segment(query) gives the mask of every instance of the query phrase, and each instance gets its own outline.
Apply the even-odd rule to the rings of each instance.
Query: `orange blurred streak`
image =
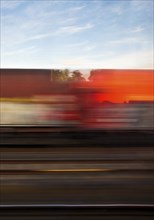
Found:
[[[101,102],[103,101],[118,102],[122,102],[132,100],[143,101],[147,100],[154,101],[154,74],[153,70],[116,70],[112,71],[96,70],[94,73],[93,79],[93,83],[94,87],[104,88],[105,89],[105,93],[99,94],[98,93],[96,99]],[[96,72],[96,77],[95,75]]]

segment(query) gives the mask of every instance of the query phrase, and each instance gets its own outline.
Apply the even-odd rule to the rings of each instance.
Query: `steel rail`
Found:
[[[133,217],[133,219],[140,219],[145,220],[149,219],[149,220],[153,219],[154,213],[154,205],[150,204],[71,204],[33,204],[31,205],[0,205],[0,216],[4,219],[25,219],[54,219],[58,219],[62,217],[64,219],[81,219],[90,219],[94,220],[99,219],[99,220],[103,217],[114,220],[121,219],[123,219],[123,217],[128,217],[127,219],[131,217]]]
[[[38,170],[34,169],[32,170],[28,169],[24,170],[0,170],[0,175],[23,175],[30,174],[28,175],[37,174],[41,174],[58,173],[85,173],[90,172],[95,173],[108,172],[113,173],[128,172],[130,171],[131,173],[142,172],[142,173],[145,171],[136,169],[132,170],[128,169],[127,170],[117,169],[118,170],[110,169],[102,169],[96,168],[88,169],[84,168],[82,169],[56,169],[50,170],[42,169]],[[149,173],[153,174],[153,170],[147,169],[149,170],[145,170],[146,173]]]
[[[109,159],[103,160],[105,159],[100,160],[102,159],[95,160],[97,159],[92,160],[90,159],[76,159],[76,158],[72,160],[73,159],[67,160],[69,159],[63,160],[65,159],[50,159],[52,160],[46,159],[48,160],[40,159],[22,159],[24,160],[18,159],[10,159],[8,160],[1,158],[1,164],[38,164],[38,163],[42,165],[43,164],[57,164],[55,163],[73,164],[71,163],[79,164],[83,162],[94,164],[107,164],[112,162],[112,163],[116,162],[116,164],[119,163],[117,164],[125,163],[129,162],[130,163],[134,162],[134,158],[129,160],[128,159],[126,160],[120,158],[118,159],[113,160]],[[143,159],[135,159],[135,162],[145,162],[149,164],[149,163],[153,162],[153,160]]]
[[[142,208],[149,209],[154,209],[154,204],[11,204],[1,205],[0,203],[0,209],[15,208],[48,208],[106,208],[113,209],[111,208],[120,209],[126,208],[127,209],[132,209],[136,208],[138,209]]]

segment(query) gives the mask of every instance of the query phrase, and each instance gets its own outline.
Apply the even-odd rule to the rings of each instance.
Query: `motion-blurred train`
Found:
[[[91,70],[89,73],[89,78],[84,81],[54,81],[52,77],[52,70],[18,69],[1,69],[0,83],[1,85],[0,95],[1,113],[1,118],[0,123],[1,127],[1,131],[7,128],[18,128],[22,129],[26,128],[35,129],[43,129],[47,128],[51,130],[54,129],[61,130],[65,129],[88,130],[115,130],[154,131],[154,74],[153,70],[109,70],[101,69]]]

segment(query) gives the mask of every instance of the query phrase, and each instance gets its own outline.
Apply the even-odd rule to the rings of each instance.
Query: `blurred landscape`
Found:
[[[0,219],[5,220],[120,220],[152,220],[154,216],[154,59],[153,46],[154,34],[153,30],[154,10],[154,0],[149,0],[0,0],[1,37],[0,88]]]
[[[137,219],[144,215],[144,219],[151,219],[153,215],[152,211],[154,199],[154,177],[153,173],[154,163],[154,144],[153,133],[154,129],[153,112],[154,102],[152,90],[153,86],[153,71],[149,70],[92,70],[87,80],[80,71],[69,72],[68,70],[36,70],[14,69],[1,69],[2,88],[1,93],[1,170],[1,207],[3,219],[23,219],[23,215],[28,219],[32,219],[32,215],[40,212],[40,216],[60,219],[62,215],[67,220],[69,215],[74,219],[85,219],[92,214],[97,219],[107,218],[114,219],[118,216],[128,217],[128,213]],[[140,80],[136,77],[140,75]],[[8,208],[8,214],[5,213]]]

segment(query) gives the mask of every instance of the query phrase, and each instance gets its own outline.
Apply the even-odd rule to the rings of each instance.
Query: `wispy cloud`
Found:
[[[94,26],[93,25],[88,23],[89,24],[86,24],[82,26],[68,26],[60,27],[58,30],[46,33],[47,34],[37,34],[27,38],[27,37],[20,42],[17,42],[17,44],[19,43],[23,43],[25,42],[39,40],[50,37],[57,35],[66,34],[66,35],[70,35],[78,33],[84,31],[88,29],[90,29]],[[82,42],[83,43],[71,44],[73,45],[68,45],[68,47],[79,46],[83,46],[86,44]],[[87,50],[91,48],[93,47],[91,46],[87,46]]]
[[[86,68],[102,68],[139,67],[152,67],[153,53],[149,52],[149,48],[153,48],[153,0],[132,0],[128,1],[120,0],[114,0],[110,1],[106,0],[89,0],[11,0],[1,0],[2,5],[1,14],[1,61],[2,67],[22,67],[27,68],[31,67],[36,68],[64,67],[75,68],[81,67]]]
[[[135,37],[137,38],[133,37],[126,37],[128,38],[124,38],[116,40],[109,41],[104,45],[109,45],[107,46],[112,45],[110,46],[117,45],[132,44],[141,44],[149,42],[144,40],[140,38]]]
[[[133,33],[139,33],[144,31],[145,29],[143,27],[139,26],[134,29],[130,31]]]
[[[93,28],[93,25],[89,23],[86,24],[81,26],[77,25],[76,26],[74,25],[70,26],[60,27],[58,31],[57,31],[52,35],[67,34],[69,35],[81,32],[89,29]]]
[[[15,50],[9,51],[3,53],[4,56],[11,56],[21,54],[31,53],[36,52],[36,47],[32,46],[32,47],[23,48]]]
[[[22,41],[19,43],[24,43],[25,42],[38,40],[46,38],[51,36],[53,34],[46,33],[48,34],[39,34],[32,36],[29,38],[24,38],[26,39]]]
[[[66,44],[65,47],[72,49],[74,49],[76,52],[77,48],[79,51],[90,51],[96,48],[96,44],[92,43],[91,42],[87,40],[88,41],[79,42],[71,44]]]
[[[73,12],[77,12],[83,10],[85,8],[84,4],[83,6],[73,7],[68,9],[69,13],[70,11]]]
[[[70,18],[65,18],[67,19],[62,20],[59,22],[61,26],[62,25],[72,25],[73,22],[73,24],[80,18],[78,17],[68,17]]]

